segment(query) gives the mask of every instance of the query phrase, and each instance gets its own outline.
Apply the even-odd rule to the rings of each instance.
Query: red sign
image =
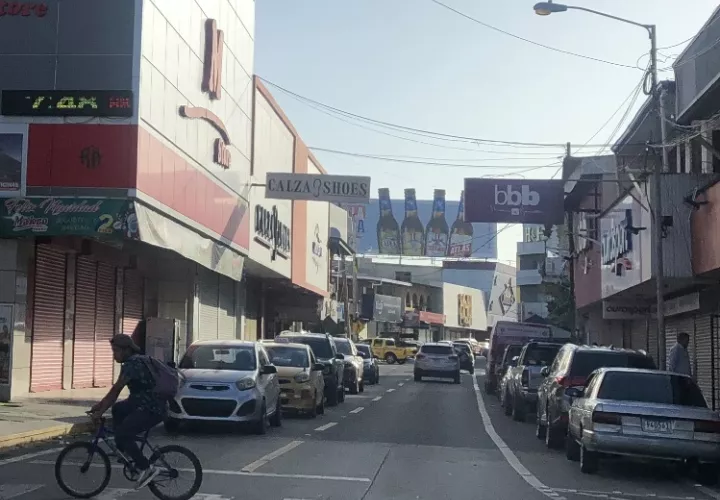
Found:
[[[0,0],[0,17],[7,16],[18,16],[27,17],[32,15],[36,17],[45,17],[48,11],[48,7],[46,3],[23,2]]]
[[[436,324],[440,325],[444,324],[445,319],[444,315],[440,313],[436,313],[425,311],[419,311],[419,317],[420,321],[429,324]]]

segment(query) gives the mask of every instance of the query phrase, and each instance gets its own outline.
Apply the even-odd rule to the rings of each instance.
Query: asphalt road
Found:
[[[482,385],[482,369],[475,378],[464,373],[460,386],[440,381],[413,382],[411,365],[382,366],[380,386],[367,386],[364,394],[347,397],[346,402],[315,419],[285,418],[282,429],[270,429],[268,436],[260,437],[215,426],[210,430],[195,430],[177,437],[166,436],[159,430],[152,435],[154,444],[177,442],[194,450],[204,467],[204,479],[199,498],[210,500],[236,499],[241,500],[414,500],[463,499],[521,500],[602,498],[613,500],[648,498],[659,500],[720,500],[720,494],[703,488],[665,468],[652,468],[623,463],[612,463],[593,476],[582,475],[576,463],[568,462],[562,452],[550,452],[534,436],[534,423],[515,423],[501,413],[496,398],[479,396]],[[0,500],[57,500],[67,498],[55,484],[53,466],[60,445],[54,443],[0,456]],[[136,500],[153,498],[150,490],[133,491],[119,469],[113,469],[113,477],[101,500]]]

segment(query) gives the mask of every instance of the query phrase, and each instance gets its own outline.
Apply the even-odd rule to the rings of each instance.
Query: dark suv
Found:
[[[584,388],[588,375],[598,368],[607,367],[621,367],[647,369],[656,369],[653,360],[646,354],[633,350],[565,344],[558,353],[551,366],[542,369],[541,374],[544,378],[538,389],[536,436],[540,439],[544,439],[549,449],[562,447],[567,432],[568,412],[573,400],[564,393],[569,387]]]
[[[329,406],[334,406],[345,400],[345,392],[343,378],[345,363],[343,354],[338,353],[333,337],[328,334],[312,333],[283,333],[274,338],[278,342],[287,342],[304,344],[310,346],[318,362],[325,365],[323,372],[326,401]]]

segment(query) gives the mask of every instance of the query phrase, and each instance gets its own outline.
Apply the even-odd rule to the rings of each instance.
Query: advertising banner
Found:
[[[364,319],[383,322],[398,323],[402,321],[402,299],[398,297],[374,294],[364,294],[362,297],[362,310],[361,317]]]
[[[343,205],[353,218],[357,254],[446,258],[480,258],[493,259],[497,258],[496,223],[483,223],[471,224],[466,221],[464,203],[460,201],[446,201],[444,190],[435,190],[434,200],[416,200],[415,189],[405,189],[405,199],[392,199],[389,188],[380,188],[378,192],[378,199],[372,199],[368,205],[348,204]]]
[[[472,222],[558,224],[564,223],[564,185],[562,181],[555,180],[497,179],[475,178],[465,178],[466,208],[465,221]]]
[[[7,125],[0,125],[0,198],[16,197],[24,195],[25,183],[25,150],[27,126]]]
[[[284,173],[267,173],[265,197],[269,199],[302,200],[338,203],[359,203],[364,204],[369,202],[371,177],[332,175]]]

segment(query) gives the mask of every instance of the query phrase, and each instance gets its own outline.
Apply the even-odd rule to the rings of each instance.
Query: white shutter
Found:
[[[713,322],[718,320],[707,314],[705,315],[698,315],[695,320],[694,336],[692,331],[689,332],[694,339],[694,349],[690,353],[690,357],[693,370],[693,374],[709,406],[716,410],[719,406],[717,380],[714,373],[713,360],[713,350],[717,351],[717,337],[713,343]]]
[[[235,299],[235,282],[231,279],[224,276],[219,276],[219,283],[218,338],[228,340],[236,339]]]
[[[199,311],[198,340],[210,340],[218,338],[218,316],[219,294],[219,276],[218,274],[203,267],[198,266],[197,280],[198,284]]]

